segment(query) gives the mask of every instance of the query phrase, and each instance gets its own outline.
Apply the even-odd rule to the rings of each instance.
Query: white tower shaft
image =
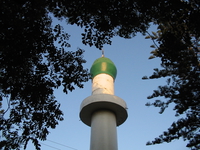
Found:
[[[117,144],[117,137],[116,122],[116,118],[114,113],[110,111],[106,110],[100,110],[95,112],[94,112],[92,116],[91,129],[91,139],[90,150],[116,150],[118,149]]]
[[[86,125],[91,126],[91,139],[90,150],[118,150],[117,137],[117,129],[116,127],[124,123],[128,116],[127,112],[127,108],[126,104],[124,100],[114,95],[114,80],[116,76],[117,71],[115,66],[113,62],[109,59],[104,57],[101,57],[94,62],[92,66],[90,71],[92,76],[92,95],[84,99],[81,104],[80,111],[80,118]]]
[[[91,125],[91,141],[90,150],[116,150],[118,149],[117,142],[117,137],[116,122],[116,118],[115,113],[109,110],[97,110],[92,114]],[[107,74],[98,74],[93,78],[92,91],[92,95],[99,94],[107,94],[114,95],[114,78]]]

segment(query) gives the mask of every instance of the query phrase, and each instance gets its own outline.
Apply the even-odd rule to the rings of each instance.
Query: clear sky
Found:
[[[158,59],[149,60],[150,53],[153,49],[149,46],[154,43],[150,40],[144,39],[144,35],[138,34],[137,36],[131,39],[125,39],[117,37],[113,38],[112,45],[104,45],[105,56],[111,59],[116,65],[118,73],[115,82],[115,95],[118,96],[126,101],[128,108],[128,117],[125,123],[118,127],[117,126],[118,142],[118,149],[121,150],[190,150],[184,146],[187,144],[182,139],[174,141],[168,144],[163,144],[150,146],[146,146],[146,142],[153,139],[158,136],[170,126],[172,122],[179,118],[174,117],[173,106],[168,108],[164,114],[159,114],[159,109],[154,107],[146,107],[145,103],[152,101],[147,99],[147,96],[151,95],[154,89],[157,89],[157,86],[165,84],[165,79],[151,80],[142,80],[141,78],[146,75],[151,75],[155,67],[160,67],[160,60]],[[64,121],[60,122],[56,129],[52,130],[47,139],[49,140],[40,142],[42,146],[41,150],[89,150],[90,146],[90,127],[80,121],[79,116],[80,104],[85,98],[91,95],[91,80],[85,84],[83,89],[76,88],[76,90],[66,95],[59,89],[54,92],[57,99],[61,104],[61,108],[64,114]],[[101,51],[93,47],[83,45],[81,41],[81,34],[83,29],[75,26],[64,25],[67,32],[71,35],[69,42],[72,46],[66,50],[74,51],[78,47],[85,50],[84,57],[87,62],[84,66],[89,69],[94,61],[101,56]],[[34,150],[34,147],[31,142],[28,146],[27,150]],[[155,27],[152,27],[149,31],[155,31]]]

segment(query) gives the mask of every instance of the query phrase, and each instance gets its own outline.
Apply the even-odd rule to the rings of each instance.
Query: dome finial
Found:
[[[111,76],[115,79],[117,74],[117,69],[114,63],[108,58],[104,57],[99,57],[101,58],[96,59],[93,64],[90,70],[90,71],[92,78],[93,78],[97,75],[102,73],[107,74]]]
[[[102,50],[102,57],[104,57],[104,49],[100,49]]]

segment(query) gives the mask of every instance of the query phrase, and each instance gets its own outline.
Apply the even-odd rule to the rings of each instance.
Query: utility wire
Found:
[[[78,150],[76,149],[63,144],[61,144],[57,142],[52,141],[47,139],[47,141],[60,145],[74,150]]]
[[[50,147],[57,150],[62,150],[55,147],[48,145],[49,144],[45,144],[41,142],[40,141],[41,144],[46,146],[49,147]]]

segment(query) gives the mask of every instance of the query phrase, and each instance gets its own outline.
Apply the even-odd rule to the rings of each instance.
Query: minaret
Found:
[[[117,131],[116,127],[124,123],[128,116],[127,112],[127,108],[126,104],[124,100],[114,95],[114,82],[117,74],[117,70],[115,65],[110,59],[103,56],[95,60],[90,70],[92,78],[92,95],[83,100],[80,107],[80,118],[82,122],[91,127],[90,150],[118,150],[117,137]]]

